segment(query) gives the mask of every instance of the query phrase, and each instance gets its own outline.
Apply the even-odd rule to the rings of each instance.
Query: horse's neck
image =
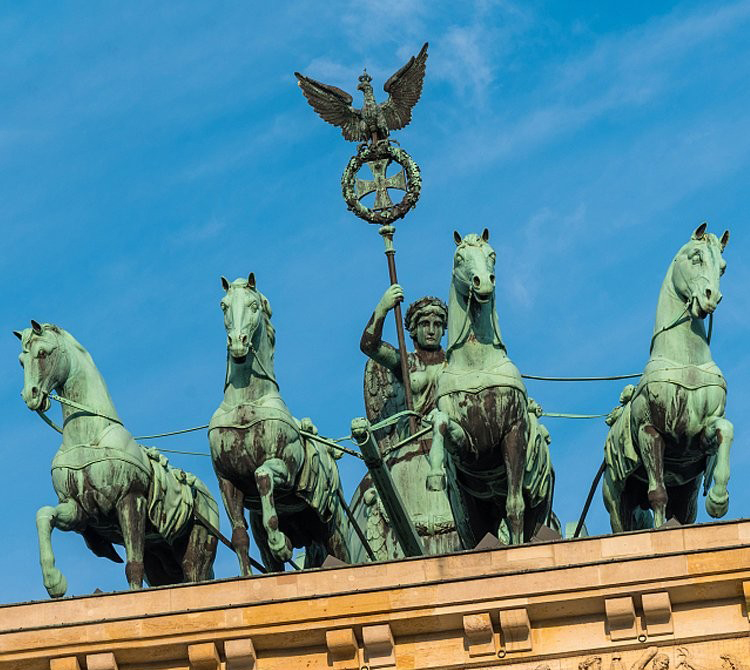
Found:
[[[448,358],[449,364],[470,367],[485,367],[508,359],[501,336],[493,299],[486,303],[480,304],[473,300],[469,306],[467,299],[460,295],[452,283],[449,298],[448,337],[450,352]]]
[[[57,390],[60,395],[79,404],[89,410],[100,413],[119,420],[118,416],[105,382],[89,354],[81,348],[73,338],[67,336],[65,346],[70,365],[68,377]],[[99,416],[92,415],[64,404],[62,408],[64,422],[63,439],[66,444],[91,444],[105,428],[114,422]]]
[[[258,338],[258,342],[254,343],[256,353],[250,352],[243,363],[238,363],[229,357],[227,380],[224,399],[226,403],[232,406],[247,402],[255,402],[264,397],[279,396],[278,386],[275,380],[275,373],[273,361],[273,350],[266,338],[265,332],[261,332]]]
[[[672,276],[673,264],[668,271],[661,289],[657,309],[651,358],[665,358],[676,362],[695,365],[707,363],[712,360],[703,320],[692,317],[686,309],[685,301],[681,300],[674,290]]]

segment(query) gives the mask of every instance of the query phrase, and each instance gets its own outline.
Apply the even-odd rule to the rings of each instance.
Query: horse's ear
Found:
[[[488,242],[490,235],[488,228],[484,228],[481,237],[484,242]]]
[[[22,333],[19,331],[18,330],[14,330],[13,333],[19,340],[22,340]]]
[[[30,322],[33,330],[35,334],[40,335],[42,332],[42,326],[36,321],[32,319]]]
[[[461,236],[455,229],[453,235],[455,243],[457,246],[461,244],[462,240]]]
[[[250,289],[255,290],[256,288],[256,279],[254,273],[255,272],[250,272],[248,276],[247,284]]]
[[[230,284],[228,280],[223,276],[221,276],[221,280],[222,288],[226,291],[228,291]]]
[[[723,234],[720,240],[720,241],[722,252],[728,243],[730,236],[730,231],[726,230]]]
[[[692,238],[696,240],[702,239],[705,233],[708,224],[704,220],[704,222],[700,224],[693,234]]]

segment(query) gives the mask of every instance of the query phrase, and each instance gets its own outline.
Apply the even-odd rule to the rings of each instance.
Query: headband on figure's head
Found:
[[[407,311],[405,319],[405,326],[413,339],[416,335],[417,325],[421,316],[425,313],[436,313],[442,318],[444,327],[447,325],[448,311],[447,305],[437,297],[427,296],[416,301],[410,305]]]

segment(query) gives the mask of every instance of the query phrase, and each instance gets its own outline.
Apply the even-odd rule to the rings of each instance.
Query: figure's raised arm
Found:
[[[362,352],[375,361],[388,369],[399,378],[401,378],[399,351],[391,345],[383,341],[382,337],[383,325],[388,312],[405,299],[402,287],[397,284],[392,284],[384,293],[377,305],[361,337],[360,346]]]

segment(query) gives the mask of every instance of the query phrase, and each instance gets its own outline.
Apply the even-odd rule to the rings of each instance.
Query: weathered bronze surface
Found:
[[[411,111],[421,95],[427,57],[427,42],[418,53],[387,80],[383,88],[389,95],[388,101],[379,105],[376,101],[371,83],[372,79],[365,70],[359,78],[357,89],[363,92],[363,106],[360,110],[352,107],[353,97],[337,87],[325,84],[295,72],[300,88],[310,104],[322,119],[333,125],[341,127],[344,138],[351,141],[360,142],[384,140],[388,138],[391,130],[397,130],[407,126],[411,119]]]
[[[282,399],[274,373],[273,359],[275,339],[270,303],[256,288],[255,278],[252,272],[247,279],[221,280],[226,294],[221,301],[227,335],[228,357],[224,399],[209,423],[209,438],[212,459],[227,513],[232,525],[232,541],[239,560],[242,575],[250,575],[249,540],[244,510],[248,508],[250,525],[264,563],[269,570],[280,571],[291,558],[293,547],[305,547],[305,567],[319,567],[328,554],[346,562],[350,561],[348,544],[349,522],[342,508],[339,472],[334,457],[327,447],[316,441],[304,439],[299,431],[317,432],[309,419],[295,420]]]
[[[445,363],[437,379],[437,407],[431,414],[434,430],[429,456],[430,470],[426,483],[429,490],[441,490],[447,487],[458,531],[465,548],[473,548],[488,532],[501,537],[507,534],[510,543],[515,544],[531,539],[541,525],[554,522],[551,508],[553,474],[549,456],[547,439],[536,439],[529,400],[520,373],[508,356],[500,331],[495,304],[495,252],[489,244],[489,232],[486,228],[481,235],[471,234],[463,238],[454,232],[456,247],[448,307],[448,344]]]
[[[733,438],[733,425],[725,418],[726,382],[711,355],[704,319],[712,316],[721,299],[720,278],[727,266],[721,254],[729,241],[728,230],[720,239],[707,231],[705,222],[698,227],[687,244],[680,249],[670,264],[660,292],[648,363],[638,386],[627,385],[621,396],[621,404],[609,416],[607,422],[611,427],[605,445],[606,467],[603,490],[613,532],[660,526],[673,516],[683,525],[696,520],[698,491],[703,478],[706,511],[716,519],[726,514],[729,502],[727,487],[730,472],[729,453]]]
[[[447,553],[461,548],[446,491],[428,491],[423,484],[429,472],[429,464],[425,456],[429,449],[430,434],[410,443],[401,444],[413,431],[406,416],[399,421],[374,433],[381,455],[391,474],[405,510],[420,537],[425,554]],[[362,335],[360,349],[371,359],[365,367],[364,394],[367,418],[375,424],[406,409],[405,387],[401,370],[401,350],[383,341],[382,335],[385,318],[403,299],[403,290],[397,283],[387,289],[376,307]],[[447,324],[448,308],[440,299],[427,296],[413,303],[406,312],[406,327],[414,344],[414,353],[408,353],[409,389],[412,393],[414,410],[425,418],[435,406],[436,380],[445,358],[441,342]],[[369,533],[381,559],[397,558],[404,554],[398,538],[398,530],[390,518],[373,484],[373,477],[367,476],[355,492],[352,504]]]
[[[56,566],[50,535],[54,528],[79,532],[95,555],[122,562],[112,543],[124,545],[126,552],[126,576],[131,589],[141,588],[144,576],[151,586],[212,579],[217,540],[196,517],[200,517],[217,529],[219,525],[218,506],[203,483],[193,475],[172,467],[156,449],[147,449],[136,443],[119,418],[104,381],[89,354],[70,333],[52,324],[42,324],[32,321],[32,327],[16,333],[23,345],[19,358],[24,370],[23,398],[29,409],[45,412],[50,406],[50,393],[55,392],[78,406],[63,405],[62,443],[52,462],[52,482],[59,499],[59,505],[41,507],[36,517],[40,549],[40,559],[45,587],[52,598],[63,596],[68,588],[66,578]]]

